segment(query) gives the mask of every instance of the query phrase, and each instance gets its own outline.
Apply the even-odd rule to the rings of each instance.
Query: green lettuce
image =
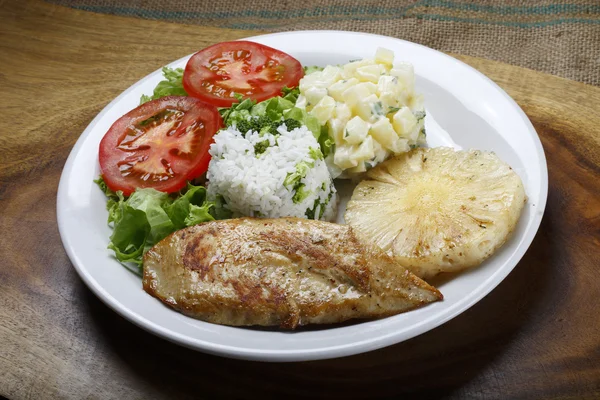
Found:
[[[117,259],[126,265],[130,262],[141,267],[143,255],[153,246],[171,233],[183,228],[212,220],[228,218],[231,214],[225,208],[222,199],[212,202],[206,200],[206,189],[202,186],[197,186],[190,184],[178,194],[170,195],[150,188],[138,189],[127,198],[120,191],[114,192],[109,189],[101,176],[96,182],[108,198],[107,206],[108,212],[108,223],[113,227],[113,231],[108,248],[113,250]]]
[[[142,95],[140,99],[140,104],[143,104],[149,101],[161,98],[162,97],[174,95],[183,96],[188,96],[187,92],[184,90],[182,82],[183,76],[183,69],[181,68],[171,69],[173,68],[163,67],[162,72],[165,80],[160,81],[155,88],[151,96],[146,95]]]
[[[315,116],[310,115],[303,109],[294,106],[299,94],[298,88],[290,89],[284,87],[283,92],[284,96],[274,97],[261,102],[257,103],[249,99],[244,100],[234,104],[229,108],[225,108],[220,110],[225,125],[229,127],[235,125],[242,128],[246,131],[249,129],[255,130],[260,132],[262,127],[270,125],[269,121],[277,123],[282,123],[288,120],[295,120],[309,129],[322,146],[321,150],[326,157],[331,147],[331,143],[325,143],[329,136],[326,129],[323,130]],[[323,144],[327,145],[323,148]]]
[[[266,116],[273,121],[278,121],[283,119],[283,115],[284,111],[294,108],[294,103],[281,97],[274,97],[264,101],[257,104],[249,111],[252,116]]]
[[[292,199],[295,204],[302,202],[305,198],[309,196],[312,192],[305,189],[305,184],[301,184],[295,189],[295,193]]]
[[[237,99],[241,102],[237,103],[234,103],[231,107],[227,108],[223,108],[219,109],[223,122],[226,126],[230,126],[236,124],[241,121],[250,118],[250,111],[256,102],[250,99],[241,100],[241,96]]]
[[[282,88],[283,98],[295,104],[298,97],[299,97],[300,93],[299,87],[290,88],[286,87]]]
[[[317,66],[312,65],[314,66],[307,66],[303,67],[305,75],[309,75],[310,74],[319,71],[321,71],[325,68]]]
[[[283,116],[286,118],[294,119],[301,122],[304,125],[311,131],[316,139],[319,140],[321,133],[321,127],[316,117],[313,116],[307,113],[306,110],[297,107],[293,107],[282,111]]]
[[[310,169],[314,167],[314,163],[310,163],[302,161],[296,164],[295,171],[287,174],[283,182],[284,186],[292,188],[297,188],[300,182],[300,180],[304,178],[310,170]]]
[[[321,127],[321,132],[318,141],[320,145],[322,153],[326,157],[331,154],[335,151],[335,144],[333,139],[329,135],[328,131],[327,126]]]

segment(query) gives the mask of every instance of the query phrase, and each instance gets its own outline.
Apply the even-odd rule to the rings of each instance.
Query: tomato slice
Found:
[[[183,76],[183,87],[190,96],[199,98],[208,103],[220,107],[229,107],[237,101],[236,94],[246,98],[262,101],[281,94],[282,87],[293,87],[297,86],[304,73],[300,62],[291,56],[278,50],[257,43],[246,41],[232,41],[219,43],[199,51],[191,57],[186,66]]]
[[[187,181],[198,177],[207,170],[210,157],[208,152],[213,136],[223,124],[217,108],[198,99],[184,96],[167,96],[144,104],[125,114],[114,123],[102,139],[99,151],[99,159],[102,176],[110,189],[114,191],[121,190],[125,195],[129,195],[137,188],[150,188],[169,193],[177,191],[184,187]]]

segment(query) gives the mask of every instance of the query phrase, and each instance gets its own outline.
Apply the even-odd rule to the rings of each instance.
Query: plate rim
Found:
[[[336,30],[304,30],[300,31],[280,32],[241,38],[236,40],[259,40],[266,37],[285,36],[294,36],[306,34],[339,34],[351,36],[363,36],[388,40],[392,39],[432,51],[468,69],[491,84],[515,109],[527,127],[531,135],[540,160],[540,190],[539,197],[536,201],[536,211],[532,218],[530,235],[523,238],[523,243],[514,251],[515,262],[512,267],[495,271],[486,280],[497,281],[491,287],[483,282],[470,295],[467,300],[456,304],[440,318],[436,318],[433,323],[427,318],[421,321],[409,331],[404,333],[402,340],[396,340],[397,333],[391,332],[367,340],[320,348],[285,350],[256,349],[220,344],[198,338],[191,338],[139,315],[121,303],[101,286],[84,266],[73,247],[69,243],[63,213],[65,209],[67,179],[77,154],[86,140],[93,133],[94,128],[109,110],[124,97],[138,87],[149,77],[159,71],[162,67],[141,78],[122,92],[104,107],[86,127],[75,143],[66,161],[61,174],[57,194],[57,220],[60,237],[66,252],[78,275],[97,297],[118,314],[145,330],[170,341],[189,348],[211,354],[247,360],[286,362],[327,359],[349,356],[378,349],[408,340],[440,326],[469,309],[498,286],[518,264],[530,246],[538,232],[547,202],[548,186],[548,171],[545,153],[538,134],[528,117],[514,99],[492,80],[481,72],[460,60],[442,52],[423,45],[405,40],[377,34]],[[171,65],[190,57],[193,53],[166,64]]]

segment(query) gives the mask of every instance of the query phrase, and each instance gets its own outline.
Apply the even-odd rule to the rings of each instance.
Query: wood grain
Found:
[[[56,226],[55,203],[58,180],[69,151],[87,124],[108,102],[133,83],[164,64],[214,42],[257,34],[248,32],[179,25],[87,13],[33,1],[0,1],[0,104],[5,116],[0,122],[0,264],[0,394],[12,399],[43,398],[103,399],[266,398],[278,395],[297,398],[353,398],[439,397],[485,399],[524,398],[600,398],[600,313],[596,310],[600,293],[599,263],[600,233],[600,89],[520,68],[469,57],[456,56],[491,77],[518,102],[531,119],[541,137],[548,161],[550,182],[548,204],[540,231],[523,260],[501,285],[473,308],[445,325],[405,343],[358,356],[310,363],[270,364],[230,360],[191,351],[152,336],[117,315],[97,299],[78,278],[63,249]]]

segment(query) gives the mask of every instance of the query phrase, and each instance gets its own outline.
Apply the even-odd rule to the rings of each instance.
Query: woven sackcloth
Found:
[[[530,68],[586,83],[600,86],[600,0],[580,1],[551,0],[533,1],[520,0],[496,1],[491,0],[469,1],[425,0],[412,1],[402,0],[365,1],[357,0],[278,0],[231,0],[225,1],[203,0],[199,1],[177,0],[48,0],[54,3],[89,11],[217,27],[277,31],[324,29],[370,32],[409,40],[443,51],[481,57]]]

